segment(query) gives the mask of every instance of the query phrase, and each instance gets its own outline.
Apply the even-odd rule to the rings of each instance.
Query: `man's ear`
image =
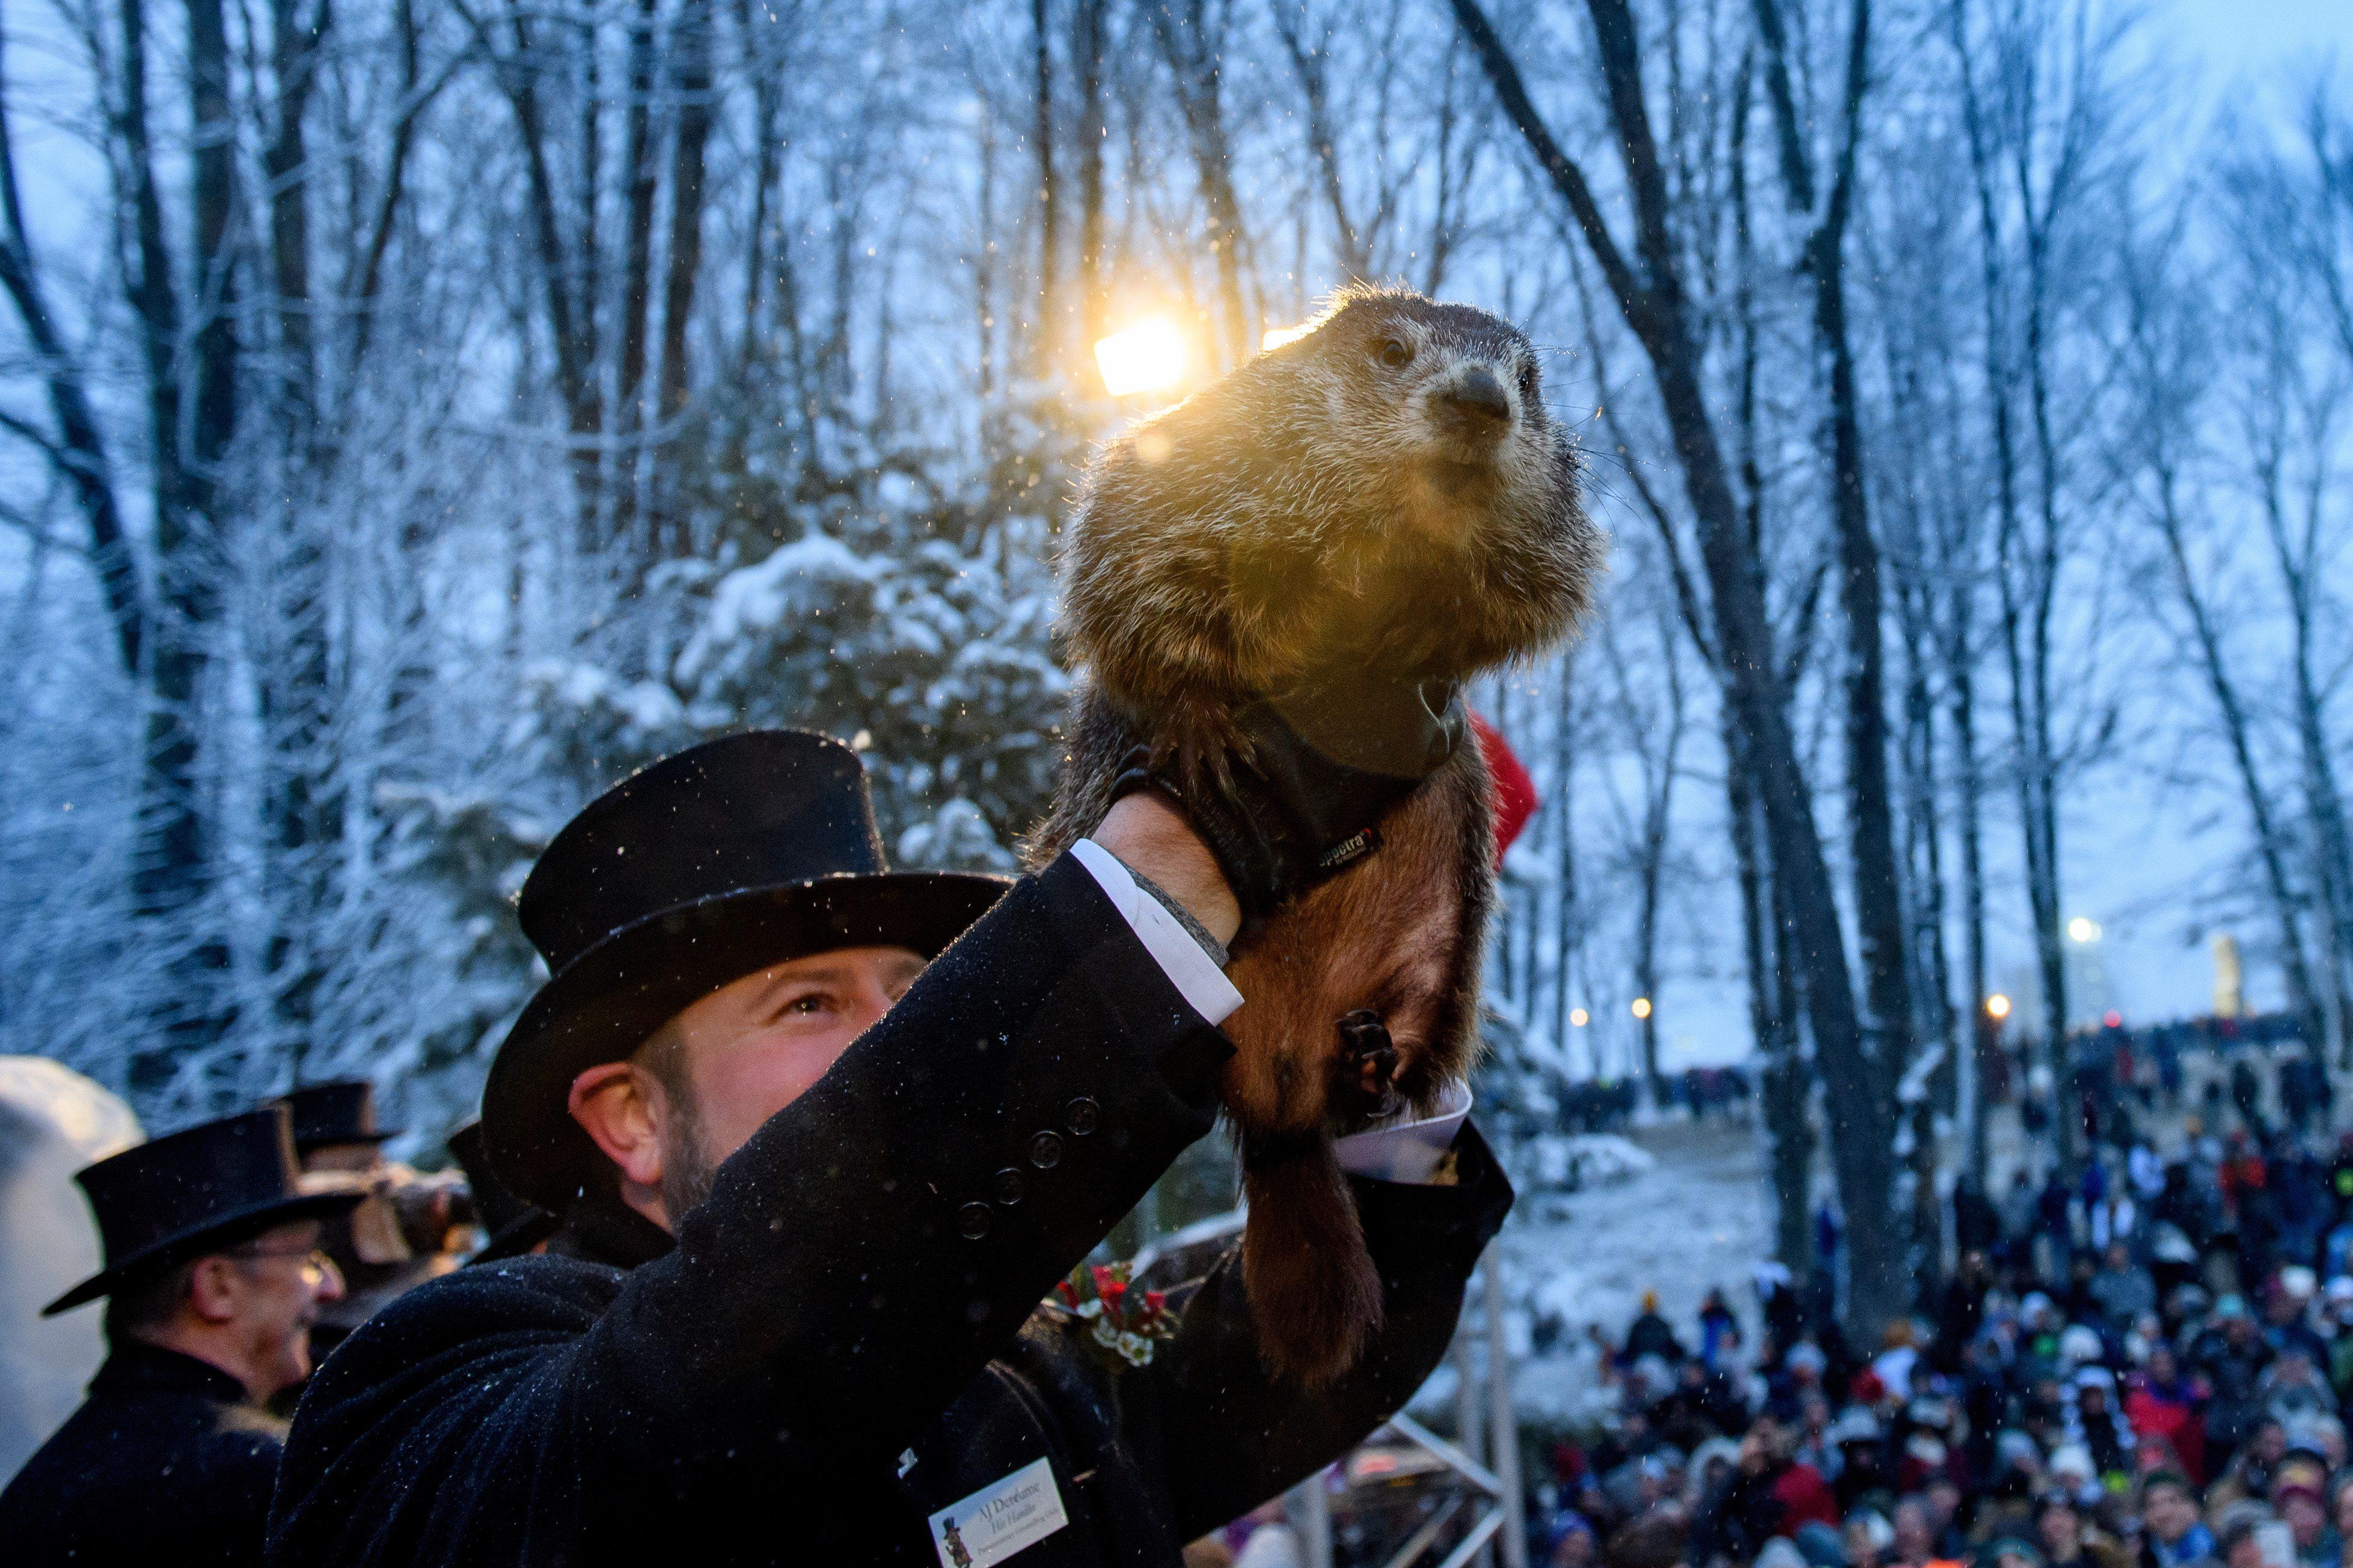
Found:
[[[185,1301],[189,1309],[204,1322],[216,1326],[232,1321],[241,1309],[246,1294],[246,1279],[241,1275],[236,1259],[215,1254],[199,1258],[192,1265]]]
[[[567,1102],[570,1113],[607,1158],[617,1165],[627,1182],[646,1189],[658,1189],[664,1173],[659,1134],[658,1089],[643,1070],[626,1061],[603,1064],[582,1072],[571,1084]]]

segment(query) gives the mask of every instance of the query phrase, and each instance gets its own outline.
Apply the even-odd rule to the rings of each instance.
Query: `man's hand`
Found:
[[[1130,868],[1175,898],[1193,918],[1221,944],[1230,943],[1240,927],[1240,908],[1208,847],[1169,799],[1155,793],[1138,792],[1120,798],[1090,837]]]
[[[1180,808],[1198,840],[1213,858],[1244,917],[1259,919],[1378,848],[1377,823],[1456,753],[1467,731],[1467,718],[1457,692],[1356,674],[1330,674],[1253,702],[1236,716],[1240,745],[1214,770],[1191,771],[1140,744],[1134,749],[1113,790],[1124,802],[1140,792],[1157,793]]]

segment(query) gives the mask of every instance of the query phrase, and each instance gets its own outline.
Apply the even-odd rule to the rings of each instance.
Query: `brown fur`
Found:
[[[1029,847],[1034,861],[1057,854],[1102,819],[1123,754],[1139,732],[1187,774],[1217,772],[1240,745],[1230,717],[1254,698],[1319,668],[1362,668],[1398,679],[1461,679],[1556,641],[1585,609],[1602,547],[1578,504],[1573,448],[1536,397],[1533,351],[1514,328],[1483,312],[1396,291],[1344,291],[1309,333],[1111,442],[1094,465],[1066,542],[1064,628],[1082,673],[1056,808]],[[1243,1266],[1262,1345],[1278,1373],[1317,1383],[1353,1365],[1378,1324],[1381,1290],[1331,1140],[1400,1101],[1424,1107],[1474,1063],[1477,990],[1493,859],[1486,768],[1468,743],[1382,824],[1383,847],[1239,937],[1229,973],[1247,1002],[1225,1025],[1238,1049],[1222,1085],[1251,1203]],[[1500,441],[1480,436],[1439,395],[1479,367],[1509,388],[1510,423]],[[1341,1023],[1368,1011],[1386,1025],[1395,1063],[1368,1068]],[[1381,361],[1392,342],[1413,351],[1403,368]]]

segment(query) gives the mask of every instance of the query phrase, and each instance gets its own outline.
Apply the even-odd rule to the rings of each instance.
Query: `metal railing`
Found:
[[[1456,1410],[1459,1441],[1449,1441],[1402,1411],[1390,1417],[1384,1429],[1420,1447],[1460,1479],[1465,1488],[1433,1511],[1388,1560],[1383,1568],[1409,1568],[1421,1561],[1466,1508],[1478,1508],[1478,1516],[1437,1568],[1468,1568],[1471,1563],[1494,1564],[1499,1552],[1502,1568],[1527,1568],[1517,1429],[1511,1401],[1510,1362],[1504,1331],[1504,1295],[1500,1249],[1491,1244],[1467,1300],[1452,1353],[1457,1376]],[[1328,1498],[1321,1472],[1286,1494],[1286,1517],[1298,1535],[1306,1568],[1330,1568],[1334,1557]],[[1471,1319],[1474,1298],[1481,1310],[1475,1329]]]
[[[1440,1507],[1390,1557],[1384,1568],[1409,1568],[1422,1558],[1466,1507],[1477,1506],[1481,1514],[1437,1568],[1467,1568],[1474,1562],[1502,1568],[1528,1568],[1517,1431],[1512,1405],[1511,1366],[1504,1328],[1504,1288],[1500,1247],[1491,1243],[1465,1292],[1465,1307],[1451,1354],[1457,1376],[1455,1401],[1457,1441],[1443,1438],[1401,1411],[1384,1428],[1427,1451],[1460,1479],[1467,1489]],[[1285,1516],[1299,1538],[1305,1568],[1331,1568],[1334,1553],[1328,1496],[1321,1471],[1285,1493]],[[1139,1277],[1164,1256],[1224,1240],[1240,1232],[1245,1215],[1239,1210],[1207,1218],[1145,1244],[1133,1262]]]

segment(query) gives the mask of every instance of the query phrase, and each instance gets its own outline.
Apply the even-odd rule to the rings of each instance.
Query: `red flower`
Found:
[[[1119,1278],[1111,1268],[1104,1266],[1094,1266],[1092,1271],[1098,1296],[1103,1300],[1107,1310],[1116,1308],[1126,1290],[1126,1282]]]

